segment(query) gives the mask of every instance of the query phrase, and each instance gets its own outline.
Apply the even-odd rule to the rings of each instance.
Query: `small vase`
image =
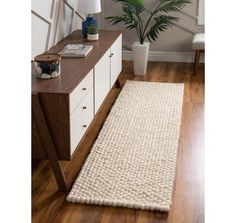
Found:
[[[142,44],[138,43],[140,42],[135,42],[132,46],[133,51],[133,55],[134,73],[136,75],[145,75],[146,73],[148,59],[149,49],[150,43],[149,42],[145,42]]]

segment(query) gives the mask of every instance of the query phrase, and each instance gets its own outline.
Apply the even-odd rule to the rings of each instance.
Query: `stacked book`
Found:
[[[93,48],[93,46],[92,45],[76,44],[69,44],[65,46],[59,53],[62,57],[86,57],[88,54]]]

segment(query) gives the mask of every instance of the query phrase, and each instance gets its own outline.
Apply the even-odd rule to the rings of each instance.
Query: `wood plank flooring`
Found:
[[[47,161],[43,161],[39,162],[33,161],[32,170],[32,222],[35,223],[204,223],[204,65],[200,64],[197,76],[194,75],[193,63],[185,63],[149,62],[147,75],[145,77],[133,75],[132,62],[125,61],[123,64],[123,70],[120,79],[122,85],[128,80],[139,80],[155,82],[162,82],[185,83],[185,88],[180,138],[175,187],[173,195],[173,203],[169,213],[164,213],[156,211],[148,211],[119,208],[104,206],[72,204],[65,201],[67,193],[58,192],[53,173]],[[70,162],[64,161],[62,163],[68,186],[71,187],[105,119],[120,90],[114,88],[108,96],[98,114],[89,129],[76,153]]]

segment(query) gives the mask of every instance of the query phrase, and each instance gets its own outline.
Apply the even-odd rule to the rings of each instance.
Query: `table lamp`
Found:
[[[85,21],[82,22],[82,32],[84,37],[87,37],[87,27],[92,24],[98,26],[98,21],[93,18],[91,14],[93,14],[101,12],[101,0],[78,0],[78,12],[82,13],[83,14],[88,14],[88,15]]]

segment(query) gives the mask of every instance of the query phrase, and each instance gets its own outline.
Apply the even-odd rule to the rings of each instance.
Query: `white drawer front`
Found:
[[[94,116],[93,113],[93,88],[91,88],[84,98],[79,104],[71,115],[70,118],[70,138],[71,146],[70,151],[71,149],[71,155],[72,155],[78,144],[86,131],[92,120]]]
[[[92,87],[93,85],[93,68],[86,76],[82,81],[74,90],[70,95],[70,114],[72,114],[74,110],[75,110],[77,106],[85,96]]]

